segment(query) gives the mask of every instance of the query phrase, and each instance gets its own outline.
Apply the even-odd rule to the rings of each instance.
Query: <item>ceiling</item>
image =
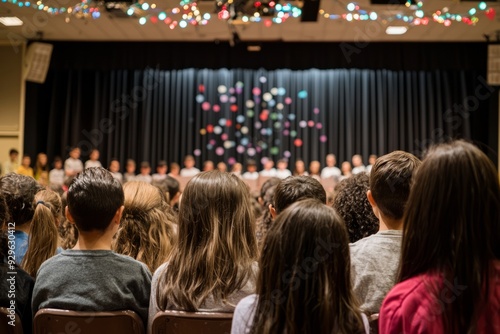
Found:
[[[485,35],[491,36],[492,41],[497,41],[497,33],[500,29],[500,2],[487,2],[488,6],[494,8],[498,14],[492,21],[481,11],[476,15],[480,21],[474,25],[468,25],[462,22],[454,22],[448,27],[431,20],[428,25],[409,26],[406,34],[397,36],[385,34],[387,25],[406,25],[401,21],[389,23],[385,18],[398,14],[409,15],[415,11],[399,5],[371,5],[369,0],[361,0],[356,3],[364,10],[377,12],[379,18],[375,21],[360,21],[332,20],[321,17],[315,22],[302,22],[297,18],[291,18],[280,24],[273,24],[268,27],[262,22],[243,24],[230,24],[226,21],[217,19],[214,9],[214,2],[199,2],[199,11],[211,13],[212,19],[204,26],[189,26],[183,30],[179,27],[171,30],[167,24],[148,22],[144,25],[139,24],[138,18],[120,18],[104,12],[99,19],[79,19],[72,15],[50,15],[45,12],[8,3],[0,2],[0,16],[16,16],[22,19],[24,23],[22,27],[6,27],[0,24],[0,39],[7,40],[32,39],[79,41],[220,41],[233,40],[235,31],[242,41],[274,41],[295,42],[304,41],[319,42],[340,41],[359,42],[358,46],[362,47],[368,41],[409,41],[413,42],[428,41],[485,41]],[[447,6],[449,13],[465,15],[473,6],[477,8],[478,2],[466,2],[435,0],[423,0],[425,4],[422,8],[427,16]],[[319,7],[328,13],[341,14],[347,12],[346,7],[348,1],[322,0]],[[179,6],[179,2],[174,0],[156,0],[157,8],[171,9]],[[45,4],[55,6],[63,4],[67,7],[76,4],[78,0],[51,0]]]

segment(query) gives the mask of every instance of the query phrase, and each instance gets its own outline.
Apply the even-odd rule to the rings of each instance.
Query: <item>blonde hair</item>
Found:
[[[60,195],[51,190],[42,190],[35,194],[34,201],[35,211],[30,227],[28,248],[22,262],[21,266],[30,276],[35,277],[39,268],[43,262],[55,255],[57,249],[58,239],[57,221],[60,219],[62,207]]]
[[[146,264],[153,273],[161,264],[166,261],[175,243],[175,234],[174,223],[175,217],[172,213],[164,194],[159,188],[141,181],[129,181],[123,187],[125,200],[124,205],[125,208],[122,217],[120,227],[113,242],[113,250],[118,253],[130,256]]]
[[[183,197],[179,212],[179,239],[178,244],[164,271],[160,274],[156,298],[160,309],[178,308],[188,311],[197,311],[210,295],[217,302],[225,302],[231,294],[241,289],[251,280],[255,280],[254,267],[257,255],[257,249],[254,231],[255,230],[248,186],[235,175],[215,170],[197,174],[188,183],[183,193]]]

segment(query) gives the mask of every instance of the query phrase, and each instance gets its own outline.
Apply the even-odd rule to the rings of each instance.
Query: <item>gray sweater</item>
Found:
[[[33,315],[41,308],[52,308],[82,311],[105,311],[132,310],[138,314],[146,325],[147,321],[151,281],[152,276],[146,265],[128,256],[117,254],[108,250],[65,250],[60,254],[44,262],[40,268],[37,275],[33,293],[32,305]]]
[[[351,260],[351,273],[354,291],[361,303],[361,309],[369,314],[378,313],[382,303],[386,295],[395,284],[401,251],[402,231],[398,230],[385,230],[365,238],[361,239],[354,243],[350,244]]]

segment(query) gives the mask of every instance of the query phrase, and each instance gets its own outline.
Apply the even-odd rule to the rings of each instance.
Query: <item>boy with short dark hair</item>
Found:
[[[43,263],[38,272],[33,294],[32,307],[34,315],[41,308],[51,308],[98,312],[103,311],[132,310],[140,316],[146,325],[147,321],[151,281],[151,274],[146,265],[129,257],[111,252],[111,243],[114,235],[118,229],[123,210],[124,196],[122,186],[108,171],[101,167],[94,167],[85,170],[74,179],[67,193],[66,218],[77,226],[79,233],[78,241],[73,249],[64,251]]]
[[[361,310],[369,314],[378,313],[383,300],[385,296],[395,283],[400,257],[404,210],[410,191],[412,176],[421,163],[414,155],[403,151],[395,151],[377,159],[370,173],[370,183],[367,196],[375,215],[379,219],[380,227],[377,233],[350,244],[351,258],[351,265],[354,291],[361,302]]]
[[[282,180],[277,184],[274,195],[273,202],[269,207],[269,209],[273,218],[289,206],[297,201],[305,199],[316,199],[326,204],[326,191],[320,182],[316,179],[309,176],[291,176]]]

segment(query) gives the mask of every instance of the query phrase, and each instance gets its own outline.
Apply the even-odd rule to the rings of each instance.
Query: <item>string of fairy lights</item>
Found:
[[[190,26],[205,26],[212,20],[240,20],[244,23],[257,22],[262,22],[268,27],[274,24],[280,24],[291,18],[299,18],[302,13],[301,8],[291,3],[278,3],[273,0],[254,0],[250,3],[246,0],[218,0],[215,4],[215,9],[213,13],[201,11],[197,2],[182,0],[179,5],[172,8],[161,8],[156,3],[138,2],[121,9],[129,16],[138,20],[139,25],[152,24],[166,24],[170,29],[183,28]],[[320,8],[319,13],[320,18],[329,20],[360,21],[370,21],[383,20],[389,22],[400,21],[413,26],[426,25],[433,21],[447,27],[455,23],[474,25],[479,22],[479,18],[484,15],[487,19],[491,20],[495,19],[496,11],[485,2],[480,2],[476,5],[471,7],[467,12],[453,13],[446,7],[431,11],[424,9],[424,2],[420,1],[415,4],[406,3],[406,7],[398,13],[389,15],[378,13],[373,10],[367,10],[354,2],[347,3],[343,12],[332,13]],[[8,3],[15,6],[33,8],[51,15],[64,15],[67,23],[71,18],[84,19],[99,19],[106,11],[105,5],[102,1],[84,0],[68,7],[48,5],[41,0],[35,2],[14,0],[0,0],[1,3]]]

